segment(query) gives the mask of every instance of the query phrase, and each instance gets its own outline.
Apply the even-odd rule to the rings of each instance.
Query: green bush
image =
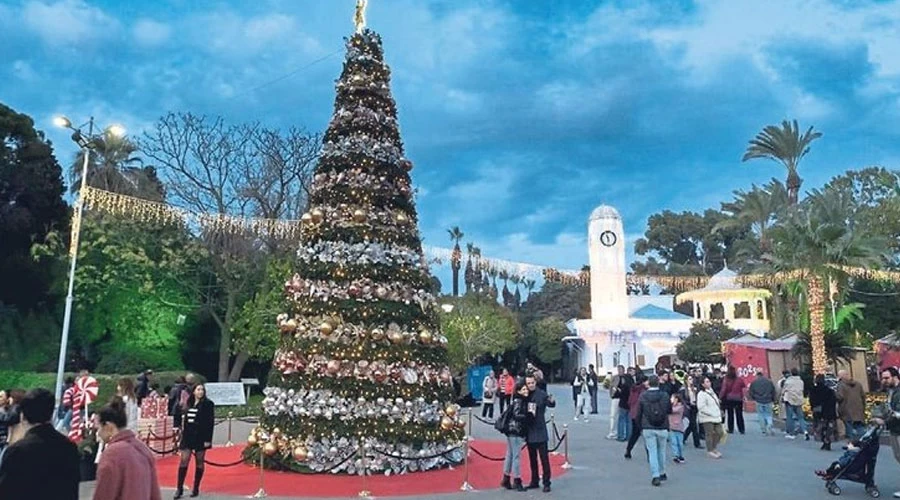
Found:
[[[51,391],[55,390],[56,373],[41,373],[0,370],[0,389],[20,389],[27,390],[42,387]],[[117,383],[124,375],[92,374],[99,382],[100,390],[95,404],[107,402],[115,394]],[[161,393],[165,386],[172,386],[177,378],[184,375],[186,371],[166,371],[153,373],[152,383],[158,383]],[[196,379],[201,382],[206,382],[202,376],[195,374]],[[137,377],[137,373],[128,376]],[[65,374],[70,377],[77,374]]]

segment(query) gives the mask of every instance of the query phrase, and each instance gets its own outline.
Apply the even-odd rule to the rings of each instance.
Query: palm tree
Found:
[[[731,217],[718,223],[712,230],[716,231],[745,227],[750,227],[757,236],[761,253],[770,252],[769,235],[769,229],[777,220],[779,215],[783,213],[788,204],[788,195],[784,184],[773,178],[770,183],[762,187],[758,187],[754,184],[749,192],[738,190],[734,191],[735,198],[733,202],[722,203],[722,211]]]
[[[532,279],[526,279],[524,282],[524,286],[525,286],[528,292],[526,299],[527,300],[531,295],[536,284],[536,281]]]
[[[465,293],[468,294],[472,291],[473,287],[474,279],[474,272],[472,260],[475,247],[472,242],[466,244],[467,250],[467,262],[465,268],[464,276],[465,286]]]
[[[510,279],[514,286],[513,301],[514,309],[518,309],[518,308],[521,303],[521,295],[519,287],[523,282],[523,278],[517,275],[512,275]]]
[[[889,251],[889,246],[886,240],[870,233],[862,226],[857,226],[853,218],[849,196],[835,189],[827,189],[823,191],[814,190],[806,200],[771,229],[772,247],[771,261],[777,271],[799,271],[806,282],[810,337],[813,370],[817,373],[824,372],[827,366],[827,354],[825,340],[825,308],[828,292],[826,284],[830,278],[844,284],[849,277],[844,267],[875,268],[885,262]]]
[[[775,125],[768,125],[750,141],[742,161],[759,158],[766,158],[783,164],[787,170],[786,184],[789,203],[793,205],[797,204],[799,191],[803,181],[798,174],[798,165],[800,161],[810,150],[809,146],[812,141],[822,136],[822,132],[814,132],[812,126],[801,136],[797,121],[790,122],[784,119],[780,128]]]
[[[91,187],[154,201],[162,201],[165,196],[163,184],[157,176],[155,168],[143,165],[142,159],[134,154],[139,150],[137,145],[126,137],[120,136],[107,129],[98,140],[92,141],[92,147],[88,161],[87,182]],[[78,153],[72,166],[70,175],[71,191],[75,194],[80,188],[84,157],[84,149]]]
[[[854,349],[850,344],[849,339],[845,333],[829,330],[824,333],[823,339],[826,359],[832,364],[836,364],[842,361],[846,363],[850,363],[854,356]],[[793,358],[804,358],[809,359],[812,352],[811,334],[804,332],[797,335],[797,340],[791,350]],[[814,369],[817,374],[819,372]]]
[[[464,235],[458,226],[455,226],[448,230],[449,235],[454,244],[453,250],[451,256],[451,264],[453,284],[452,286],[453,296],[459,296],[459,273],[461,266],[461,250],[459,244]]]

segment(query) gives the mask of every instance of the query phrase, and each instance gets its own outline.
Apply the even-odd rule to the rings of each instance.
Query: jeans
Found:
[[[758,418],[762,434],[769,434],[773,429],[773,403],[756,403]]]
[[[598,403],[597,394],[597,389],[595,388],[596,389],[589,391],[590,397],[591,409],[591,413],[594,414],[598,413],[598,409],[597,407]]]
[[[862,422],[857,422],[846,420],[845,423],[845,430],[848,440],[852,441],[858,439],[862,437],[866,430],[865,424]]]
[[[621,442],[626,441],[631,434],[632,428],[632,422],[628,409],[619,408],[618,411],[617,440]]]
[[[551,472],[547,441],[539,443],[528,443],[528,449],[529,461],[531,472],[531,477],[530,486],[536,486],[539,484],[538,467],[538,456],[540,456],[541,467],[543,472],[543,486],[550,486]]]
[[[785,402],[786,414],[786,433],[790,434],[807,433],[807,423],[801,406],[796,406]],[[795,428],[795,420],[799,429]]]
[[[585,416],[585,409],[587,394],[579,393],[576,400],[576,409],[575,414],[576,420],[580,416]]]
[[[482,402],[482,418],[487,418],[494,419],[494,406],[493,401],[489,402]]]
[[[669,430],[669,438],[674,458],[683,458],[684,434],[683,432],[674,430]]]
[[[666,445],[668,438],[668,431],[664,429],[644,429],[642,432],[648,454],[651,474],[652,478],[658,478],[665,473],[666,449]]]
[[[509,401],[508,402],[507,396],[501,393],[497,393],[497,397],[499,401],[499,412],[502,414],[505,408]]]
[[[608,437],[617,437],[620,435],[618,431],[619,423],[619,415],[618,400],[612,399],[610,403],[609,420],[609,428]]]
[[[506,454],[504,462],[504,474],[513,478],[521,478],[520,465],[520,459],[521,449],[524,443],[524,437],[512,435],[508,435],[507,438],[507,445]]]

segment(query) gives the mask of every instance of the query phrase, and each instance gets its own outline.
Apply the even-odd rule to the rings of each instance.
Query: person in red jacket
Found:
[[[727,428],[729,434],[733,434],[736,419],[738,430],[741,434],[745,434],[745,427],[743,415],[743,405],[745,385],[744,380],[737,376],[736,370],[733,366],[729,366],[723,381],[719,396],[723,404],[727,414]]]
[[[498,386],[500,411],[501,415],[505,408],[511,402],[511,398],[514,393],[515,378],[511,376],[506,368],[502,368],[500,376],[498,380]]]
[[[148,447],[138,439],[134,432],[127,428],[128,420],[125,402],[117,397],[100,410],[98,435],[106,444],[98,466],[97,482],[93,500],[161,500],[161,494],[157,476],[155,459]]]
[[[625,459],[632,459],[631,452],[643,430],[638,416],[640,405],[640,396],[649,386],[649,382],[648,378],[644,376],[641,370],[637,369],[635,371],[638,378],[636,382],[632,387],[628,398],[629,408],[629,412],[632,422],[632,429],[626,446]]]

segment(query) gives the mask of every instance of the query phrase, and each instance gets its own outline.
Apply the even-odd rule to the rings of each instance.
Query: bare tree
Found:
[[[296,219],[305,208],[319,142],[318,137],[293,128],[286,133],[253,124],[229,125],[220,117],[212,119],[202,116],[170,113],[159,120],[153,131],[145,133],[140,143],[142,153],[156,164],[168,190],[169,200],[176,205],[195,212],[215,216],[259,217],[274,219],[288,218]],[[218,380],[237,380],[249,356],[246,352],[232,352],[234,320],[243,303],[253,298],[261,282],[266,261],[275,251],[289,248],[294,242],[279,241],[272,235],[261,236],[244,231],[222,230],[211,223],[195,234],[209,255],[208,265],[189,281],[196,287],[201,306],[211,317],[220,330]]]

